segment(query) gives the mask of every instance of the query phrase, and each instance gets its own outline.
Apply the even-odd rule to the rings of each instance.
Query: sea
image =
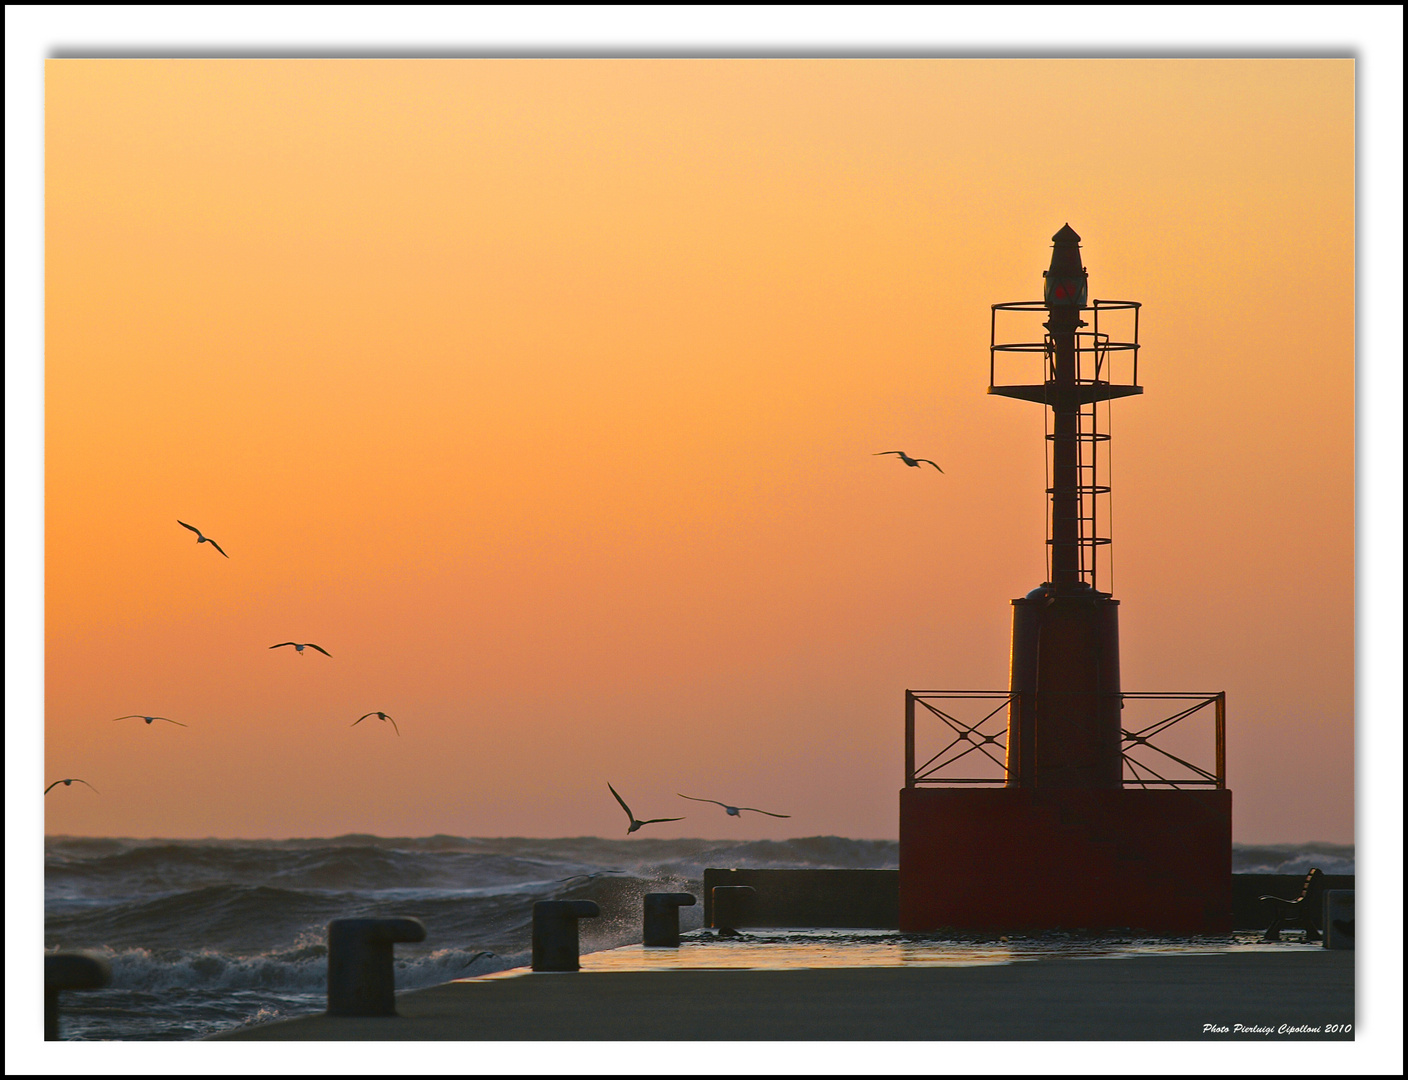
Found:
[[[236,1027],[322,1011],[326,1008],[326,924],[340,917],[415,916],[428,928],[425,942],[395,946],[398,991],[525,966],[530,962],[532,904],[547,899],[590,899],[600,904],[603,916],[579,924],[583,954],[639,943],[641,898],[651,891],[701,892],[704,868],[896,868],[898,842],[827,837],[743,842],[680,839],[386,837],[347,835],[328,839],[250,840],[184,840],[48,837],[45,842],[45,950],[86,952],[107,959],[114,975],[108,988],[62,995],[61,1039],[190,1041]],[[1301,874],[1316,866],[1329,875],[1354,873],[1352,845],[1233,845],[1233,872]],[[703,906],[680,909],[682,932],[700,927]]]

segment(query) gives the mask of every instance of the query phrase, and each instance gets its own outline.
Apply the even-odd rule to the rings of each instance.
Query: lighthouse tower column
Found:
[[[1089,300],[1079,236],[1068,224],[1056,233],[1042,301],[994,305],[990,392],[1050,408],[1048,580],[1012,602],[1013,613],[1004,774],[998,786],[974,787],[981,779],[946,780],[914,769],[914,699],[963,696],[958,692],[907,692],[907,775],[900,801],[900,919],[902,929],[1136,928],[1161,933],[1225,933],[1231,928],[1231,794],[1225,786],[1222,764],[1224,695],[1203,696],[1216,709],[1216,772],[1193,767],[1191,780],[1150,779],[1126,753],[1135,744],[1150,744],[1147,732],[1128,732],[1123,723],[1125,699],[1161,696],[1127,694],[1121,689],[1118,602],[1100,587],[1110,488],[1101,453],[1111,437],[1099,424],[1098,404],[1143,393],[1138,383],[1138,303]],[[1042,341],[998,342],[998,315],[1044,316]],[[1041,381],[998,384],[996,359],[1014,354],[1041,358]],[[1110,315],[1130,316],[1134,331],[1123,338],[1110,331]],[[1128,360],[1129,381],[1115,380],[1116,361]],[[979,734],[974,727],[958,735],[972,744]],[[1170,719],[1168,725],[1197,710],[1197,705]]]
[[[1096,589],[1097,554],[1108,538],[1097,535],[1098,499],[1110,490],[1099,482],[1099,449],[1109,434],[1098,431],[1096,403],[1143,392],[1137,385],[1112,382],[1108,335],[1079,333],[1089,324],[1080,316],[1087,305],[1087,273],[1081,261],[1078,234],[1067,224],[1054,236],[1051,265],[1044,275],[1045,340],[1041,343],[1046,369],[1039,401],[1052,412],[1050,443],[1050,580],[1023,599],[1014,600],[1011,691],[1023,707],[1012,707],[1009,722],[1009,784],[1020,787],[1121,788],[1120,689],[1117,601]],[[989,393],[1032,400],[1033,385],[993,385]]]

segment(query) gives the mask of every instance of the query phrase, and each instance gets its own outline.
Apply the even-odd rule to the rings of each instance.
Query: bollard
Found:
[[[578,899],[577,901],[542,901],[534,903],[532,929],[532,971],[576,971],[580,969],[579,952],[578,918],[598,917],[600,913],[597,903]]]
[[[651,893],[644,896],[643,945],[647,947],[678,947],[680,943],[679,918],[679,906],[695,906],[696,899],[691,893]]]
[[[59,1037],[59,992],[67,990],[85,990],[105,987],[111,982],[111,967],[105,960],[82,953],[46,953],[44,957],[45,1004],[44,1019],[45,1041],[57,1041]]]
[[[1324,930],[1323,947],[1331,949],[1344,949],[1353,950],[1355,946],[1355,890],[1332,889],[1324,892],[1324,913],[1323,924]]]
[[[395,980],[393,962],[393,945],[398,942],[420,942],[426,938],[426,929],[420,920],[408,917],[335,919],[328,924],[328,970],[327,1013],[338,1016],[395,1016]]]
[[[756,892],[752,886],[714,886],[712,894],[712,905],[713,925],[718,931],[719,936],[727,937],[736,936],[738,932],[736,928],[741,921],[748,895]]]

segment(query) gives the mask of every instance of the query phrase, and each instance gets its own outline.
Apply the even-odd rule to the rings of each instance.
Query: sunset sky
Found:
[[[609,780],[641,817],[688,816],[657,836],[896,836],[904,689],[1001,689],[1007,682],[1011,603],[1045,578],[1042,408],[986,395],[990,304],[1039,298],[1052,234],[1068,221],[1081,235],[1092,297],[1141,301],[1141,397],[1113,405],[1113,573],[1126,691],[1228,691],[1228,766],[1237,841],[1354,840],[1355,69],[1353,60],[940,60],[896,59],[48,60],[45,71],[45,583],[44,780],[86,778],[45,798],[45,832],[124,836],[625,835]],[[676,792],[792,814],[733,820]],[[939,462],[943,475],[873,454],[898,448]],[[319,642],[333,657],[268,647],[287,640]],[[113,721],[125,713],[162,714],[190,726]],[[176,519],[197,525],[230,555],[197,543]]]

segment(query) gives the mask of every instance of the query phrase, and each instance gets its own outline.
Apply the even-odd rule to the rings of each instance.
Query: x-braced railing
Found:
[[[997,691],[939,692],[906,690],[906,787],[912,787],[918,784],[1002,784],[1006,782],[1006,756],[1007,711],[1021,695]],[[916,707],[921,707],[947,725],[952,733],[951,741],[923,763],[916,765],[915,748]],[[985,777],[938,777],[937,773],[976,751],[998,767],[998,775]],[[994,702],[994,707],[977,721],[970,724],[933,703],[951,700]],[[997,730],[982,730],[997,717]]]
[[[1007,782],[1006,749],[1008,711],[1019,708],[1022,694],[997,691],[905,691],[905,772],[907,788],[922,784],[1003,784]],[[1226,692],[1210,694],[1183,694],[1140,692],[1120,693],[1121,700],[1182,700],[1191,703],[1170,716],[1133,731],[1121,727],[1121,755],[1129,775],[1122,780],[1125,787],[1188,787],[1207,786],[1221,789],[1226,787]],[[1212,772],[1153,742],[1157,736],[1211,705],[1215,716],[1215,760]],[[920,707],[944,723],[953,735],[946,745],[920,764],[916,761],[915,712]],[[997,776],[951,776],[938,774],[976,752],[997,768]],[[943,701],[985,701],[994,706],[975,722],[964,721],[936,703]],[[1191,776],[1166,776],[1148,761],[1136,758],[1132,752],[1147,750],[1190,771]]]
[[[1121,729],[1123,761],[1131,775],[1123,781],[1126,786],[1139,786],[1145,788],[1152,786],[1178,787],[1209,786],[1221,789],[1226,787],[1225,756],[1225,722],[1226,712],[1225,691],[1210,695],[1192,694],[1126,693],[1122,695],[1124,699],[1175,700],[1189,700],[1194,703],[1168,717],[1135,731]],[[1215,709],[1215,770],[1210,772],[1152,743],[1153,738],[1210,705]],[[1137,760],[1129,752],[1137,748],[1147,749],[1190,770],[1194,776],[1173,778],[1163,776],[1147,762]]]

